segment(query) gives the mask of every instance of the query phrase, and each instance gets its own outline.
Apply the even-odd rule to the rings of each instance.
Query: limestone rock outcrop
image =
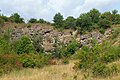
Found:
[[[102,42],[102,41],[109,37],[112,31],[111,29],[106,30],[105,34],[102,34],[97,31],[86,33],[88,34],[82,34],[84,35],[79,34],[79,31],[78,30],[74,31],[73,30],[59,31],[55,29],[52,27],[46,27],[38,25],[35,25],[31,27],[14,28],[13,29],[12,36],[11,34],[13,40],[14,39],[18,39],[22,37],[22,35],[27,35],[31,37],[35,34],[38,35],[40,35],[35,33],[39,33],[42,34],[43,38],[43,45],[42,45],[45,51],[48,52],[54,50],[55,39],[57,38],[58,42],[59,42],[64,45],[65,44],[69,43],[71,40],[75,39],[83,46],[90,46],[93,39],[95,39],[100,45]]]

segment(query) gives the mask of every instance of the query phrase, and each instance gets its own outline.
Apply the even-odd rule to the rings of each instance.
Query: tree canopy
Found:
[[[11,15],[10,18],[11,21],[17,23],[24,23],[24,19],[20,17],[21,16],[17,13],[15,13]]]
[[[63,15],[60,14],[62,13],[56,13],[53,20],[54,22],[54,26],[58,28],[63,27]]]

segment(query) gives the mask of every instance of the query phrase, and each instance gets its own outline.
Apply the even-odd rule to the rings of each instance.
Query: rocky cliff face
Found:
[[[111,29],[106,30],[104,34],[102,34],[97,31],[90,32],[86,34],[80,35],[78,30],[75,31],[71,30],[67,30],[59,31],[53,28],[52,26],[50,27],[39,25],[35,24],[37,25],[35,25],[31,27],[21,27],[23,28],[19,27],[18,28],[14,27],[13,29],[12,36],[12,39],[18,39],[22,37],[22,35],[27,35],[31,37],[35,34],[35,35],[39,35],[39,32],[43,37],[43,45],[42,45],[46,52],[51,51],[55,48],[54,46],[56,37],[59,43],[60,41],[60,44],[64,44],[64,45],[68,43],[72,40],[75,39],[79,42],[80,42],[81,46],[86,46],[84,45],[91,46],[91,43],[94,38],[99,44],[101,44],[103,40],[109,39],[109,37],[112,31]]]

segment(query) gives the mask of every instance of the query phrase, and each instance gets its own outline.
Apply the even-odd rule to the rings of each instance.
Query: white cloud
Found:
[[[102,11],[104,8],[106,9],[110,7],[110,5],[114,4],[118,2],[120,2],[119,0],[85,0],[84,4],[76,7],[74,11],[75,13],[73,14],[78,16],[81,12],[82,13],[86,12],[93,8],[96,8]],[[114,7],[114,6],[113,5],[113,7]]]
[[[120,10],[120,8],[115,6],[120,4],[120,0],[3,0],[1,1],[0,2],[0,8],[4,14],[9,15],[15,12],[17,12],[21,14],[21,16],[25,18],[26,19],[28,19],[32,17],[39,18],[43,18],[47,20],[51,21],[53,17],[56,14],[54,13],[61,12],[64,16],[65,17],[66,17],[70,15],[75,16],[75,17],[80,15],[80,13],[85,12],[91,9],[92,8],[96,8],[100,10],[101,11],[109,10],[110,8],[110,10],[114,8],[118,8],[116,9]]]

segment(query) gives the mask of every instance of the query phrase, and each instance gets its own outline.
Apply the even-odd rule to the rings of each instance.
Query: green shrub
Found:
[[[11,29],[8,29],[1,34],[0,35],[0,54],[5,54],[14,53],[12,47],[11,48],[12,42],[10,39],[10,35],[11,37],[10,32],[11,34]]]
[[[40,33],[36,33],[32,36],[32,40],[33,48],[36,52],[40,52],[40,53],[44,51],[43,46],[42,48],[43,41],[43,37]]]
[[[99,31],[102,35],[103,34],[105,33],[105,29],[104,28],[100,28]]]
[[[0,75],[8,73],[14,70],[18,70],[22,68],[22,65],[18,58],[18,56],[14,54],[0,54]]]
[[[15,14],[12,14],[9,18],[11,22],[20,23],[24,23],[24,19],[22,18],[21,17],[18,13],[13,13]]]
[[[37,57],[40,59],[37,59],[37,63],[38,61],[37,66],[39,68],[46,66],[44,65],[49,65],[50,63],[49,62],[51,59],[51,55],[41,54]]]
[[[27,24],[27,28],[30,28],[31,26],[31,24]]]
[[[95,49],[90,49],[89,47],[85,46],[83,47],[82,47],[81,51],[79,51],[76,53],[80,55],[78,55],[80,60],[79,61],[79,66],[77,66],[81,69],[87,70],[87,69],[91,68],[91,67],[94,63],[98,61],[97,55],[98,56],[97,52],[93,51]]]
[[[114,39],[120,34],[120,28],[116,28],[118,29],[113,29],[111,38]]]
[[[29,52],[33,51],[33,47],[32,42],[29,37],[25,36],[21,36],[23,37],[17,42],[15,46],[16,46],[16,50],[17,54],[27,53],[31,53]]]
[[[27,22],[30,23],[37,23],[37,19],[33,18],[32,18]]]
[[[107,67],[107,64],[110,62],[112,62],[120,59],[120,47],[114,46],[112,46],[112,45],[105,42],[103,44],[99,45],[93,41],[92,48],[86,47],[88,46],[83,46],[80,50],[76,52],[76,56],[77,56],[79,60],[80,61],[76,64],[79,69],[87,71],[91,71],[92,70],[93,75],[96,76],[105,76],[103,77],[109,76],[113,74],[117,73],[117,67],[115,66],[111,67]]]
[[[23,67],[28,68],[26,67],[33,68],[36,66],[35,60],[31,57],[30,56],[25,58],[22,60],[22,63]]]
[[[0,27],[1,27],[4,25],[4,21],[1,17],[0,19]]]
[[[106,63],[115,61],[119,59],[120,59],[120,47],[112,46],[114,47],[110,47],[108,52],[104,54],[103,55],[101,58],[102,61]]]
[[[114,64],[108,67],[109,66],[105,66],[107,65],[103,63],[98,63],[94,64],[94,65],[92,69],[93,76],[97,76],[95,77],[99,76],[106,77],[108,76],[117,74],[119,71],[118,66]]]
[[[67,46],[62,47],[60,51],[61,51],[62,56],[67,57],[69,57],[74,54],[77,49],[79,49],[79,43],[75,40],[71,41]]]
[[[97,63],[93,65],[92,72],[94,76],[102,76],[103,77],[110,76],[110,72],[111,74],[110,69],[111,68],[107,67],[104,63]]]
[[[39,68],[49,64],[50,56],[49,55],[41,54],[21,54],[19,58],[23,66],[23,67],[27,68],[31,68],[38,67]]]

